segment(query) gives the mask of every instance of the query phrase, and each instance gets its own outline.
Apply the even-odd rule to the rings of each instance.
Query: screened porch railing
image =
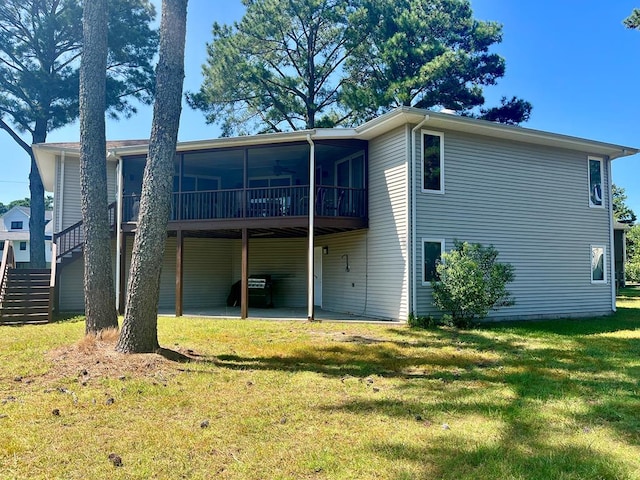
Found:
[[[274,187],[201,191],[172,193],[171,221],[274,217],[291,216],[309,216],[309,186],[290,186],[288,187]],[[316,190],[315,211],[317,216],[363,218],[367,216],[367,198],[365,189],[330,186],[318,186]],[[139,209],[139,197],[135,195],[123,195],[123,222],[136,222]]]

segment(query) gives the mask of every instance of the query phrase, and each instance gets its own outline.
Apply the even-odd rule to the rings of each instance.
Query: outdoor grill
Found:
[[[273,307],[273,283],[271,279],[271,275],[256,275],[250,277],[248,280],[248,299],[250,307],[268,308]]]

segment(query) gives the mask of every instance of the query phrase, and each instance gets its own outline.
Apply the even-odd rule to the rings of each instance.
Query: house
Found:
[[[30,260],[30,251],[29,244],[30,240],[29,227],[29,222],[31,214],[29,207],[19,206],[15,206],[0,217],[0,253],[4,250],[5,241],[8,240],[12,243],[17,268],[28,268]],[[45,258],[48,265],[51,261],[51,243],[53,230],[52,217],[53,211],[45,211]]]
[[[615,310],[615,284],[611,187],[611,161],[639,152],[633,148],[403,106],[355,128],[322,129],[178,143],[174,165],[172,209],[160,286],[160,310],[180,314],[226,306],[231,286],[240,280],[240,317],[248,316],[260,297],[278,307],[306,308],[309,319],[316,309],[404,322],[409,314],[434,315],[430,282],[437,258],[457,240],[493,244],[500,253],[499,260],[514,264],[516,279],[510,286],[517,304],[490,314],[493,319],[551,318],[608,314]],[[38,144],[33,149],[46,189],[55,192],[54,229],[58,252],[59,310],[83,310],[82,283],[79,148],[78,144]],[[122,311],[137,214],[137,203],[148,146],[144,141],[109,143],[107,162],[117,304]]]

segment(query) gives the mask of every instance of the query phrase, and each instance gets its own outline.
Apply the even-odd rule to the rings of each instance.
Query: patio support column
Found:
[[[307,134],[307,140],[310,146],[309,161],[309,204],[308,249],[308,321],[314,321],[314,244],[314,229],[315,207],[315,145],[310,134]]]
[[[242,238],[241,271],[241,319],[246,319],[248,316],[248,273],[249,249],[248,228],[242,228]]]
[[[175,308],[175,316],[179,317],[183,315],[183,251],[184,239],[182,230],[178,229],[176,233],[176,263]]]
[[[122,234],[123,206],[123,162],[122,158],[118,158],[117,169],[116,168],[117,176],[116,213],[116,220],[115,228],[116,240],[116,254],[115,295],[116,308],[119,313],[124,313],[123,301],[121,302],[123,287],[122,276],[123,264],[122,259],[124,255],[123,250]],[[111,151],[108,156],[114,155]]]
[[[119,257],[116,259],[119,264],[119,270],[118,274],[120,287],[118,291],[118,313],[122,315],[125,309],[125,297],[126,275],[126,236],[124,232],[120,229],[118,233],[120,240],[120,248]]]

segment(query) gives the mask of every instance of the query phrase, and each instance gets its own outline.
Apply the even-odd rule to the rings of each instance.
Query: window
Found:
[[[591,245],[591,283],[606,283],[607,279],[606,270],[606,247],[602,246]]]
[[[427,285],[432,281],[438,279],[436,268],[436,266],[441,257],[442,253],[444,250],[444,240],[433,240],[423,239],[423,285]]]
[[[4,250],[4,246],[5,242],[4,240],[0,240],[0,251],[3,251]]]
[[[23,228],[23,221],[12,221],[11,224],[11,230],[22,230]]]
[[[422,161],[423,179],[422,190],[426,192],[433,192],[444,193],[444,161],[443,142],[444,136],[442,133],[426,131],[422,131],[422,147],[423,156]]]
[[[602,158],[594,157],[588,157],[589,171],[588,170],[589,178],[589,207],[598,207],[602,208],[604,206],[603,197],[603,181],[602,183],[603,162]]]
[[[26,250],[27,242],[25,241],[21,242],[20,241],[19,250],[24,251]]]

